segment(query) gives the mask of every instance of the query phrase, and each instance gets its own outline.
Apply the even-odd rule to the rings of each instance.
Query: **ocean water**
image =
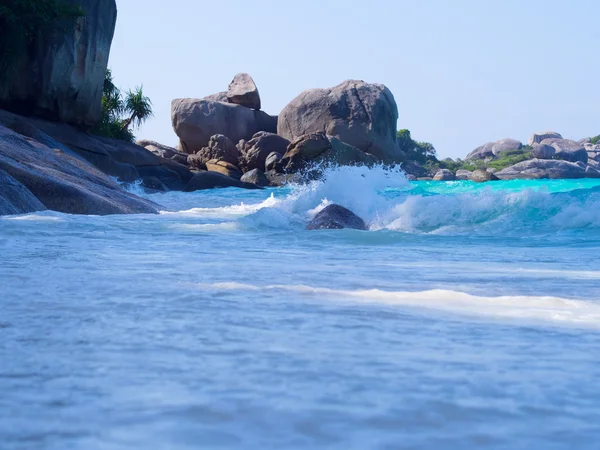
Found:
[[[328,171],[324,179],[311,184],[259,191],[224,190],[146,195],[165,207],[160,215],[94,217],[47,212],[0,218],[0,449],[180,449],[215,448],[450,449],[599,449],[600,441],[600,180],[511,181],[476,184],[469,182],[407,182],[401,173],[380,169],[344,168]],[[305,231],[306,222],[330,201],[347,206],[370,223],[370,231],[340,230]]]

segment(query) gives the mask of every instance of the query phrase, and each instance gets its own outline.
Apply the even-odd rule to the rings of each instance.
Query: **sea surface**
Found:
[[[252,191],[234,189],[143,195],[165,207],[161,215],[78,216],[47,212],[0,218],[0,449],[7,449],[515,449],[600,449],[600,180],[509,181],[480,184],[469,182],[407,182],[401,173],[382,169],[345,168],[328,170],[323,179],[307,185]],[[349,208],[369,222],[370,231],[340,230],[305,231],[308,220],[331,201]]]

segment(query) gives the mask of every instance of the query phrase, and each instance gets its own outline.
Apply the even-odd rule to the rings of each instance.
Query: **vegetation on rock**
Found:
[[[129,90],[124,94],[114,83],[111,70],[108,68],[104,84],[104,89],[102,101],[102,120],[94,130],[96,134],[107,137],[112,138],[130,141],[134,141],[135,137],[133,133],[133,128],[138,127],[149,118],[153,116],[151,100],[144,95],[142,86],[137,87],[133,90]]]
[[[63,0],[2,0],[0,7],[0,80],[8,78],[18,66],[21,61],[51,32],[59,30],[67,30],[74,26],[75,19],[84,15],[83,10],[79,7],[71,5]]]

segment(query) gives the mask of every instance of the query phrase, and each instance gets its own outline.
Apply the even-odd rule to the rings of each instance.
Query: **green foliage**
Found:
[[[591,139],[591,143],[594,145],[596,145],[600,143],[600,135],[599,135],[597,136],[596,136],[592,138]]]
[[[511,166],[520,162],[528,160],[533,158],[532,152],[524,152],[519,154],[505,155],[504,154],[499,158],[491,161],[487,163],[486,168],[493,168],[497,170],[501,170],[507,167]]]
[[[85,15],[81,8],[70,5],[63,0],[2,0],[0,7],[0,78],[7,79],[24,59],[48,33],[59,30],[67,30],[73,27],[76,18]]]
[[[410,130],[405,129],[397,131],[397,141],[400,148],[406,155],[408,160],[417,162],[421,164],[425,164],[429,161],[437,161],[435,149],[431,143],[414,141],[411,136]]]
[[[141,87],[136,88],[134,91],[129,90],[123,99],[122,92],[118,89],[114,83],[111,70],[108,69],[105,77],[102,104],[102,119],[99,125],[94,129],[94,133],[106,137],[129,141],[133,141],[135,137],[130,127],[139,126],[147,119],[153,116],[150,99],[144,95]]]

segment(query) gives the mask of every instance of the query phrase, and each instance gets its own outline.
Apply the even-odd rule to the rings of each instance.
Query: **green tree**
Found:
[[[124,98],[120,89],[115,85],[111,70],[107,69],[103,87],[102,108],[102,120],[94,130],[96,134],[106,137],[131,141],[135,139],[131,127],[138,126],[153,115],[150,99],[144,95],[141,87],[136,88],[134,91],[128,91]]]
[[[130,116],[124,121],[123,126],[124,129],[129,128],[131,126],[138,127],[149,118],[153,116],[151,100],[144,95],[142,85],[133,90],[128,91],[124,102],[125,110]]]
[[[437,162],[436,151],[434,147],[431,143],[414,141],[411,136],[410,130],[405,129],[397,131],[397,141],[400,148],[406,155],[408,160],[417,162],[424,164],[429,161],[433,161]]]

